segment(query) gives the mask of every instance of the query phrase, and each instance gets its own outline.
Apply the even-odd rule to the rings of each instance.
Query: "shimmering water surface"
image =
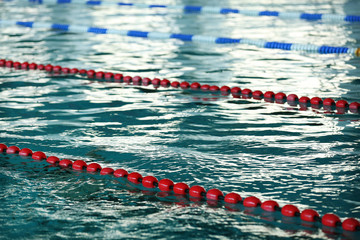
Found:
[[[275,199],[280,205],[295,204],[301,210],[314,207],[321,215],[330,212],[340,216],[360,218],[360,170],[359,165],[360,143],[359,115],[351,113],[341,115],[313,110],[300,111],[290,106],[175,89],[129,86],[122,84],[91,81],[80,76],[52,76],[42,72],[0,68],[0,142],[43,151],[48,155],[99,163],[104,166],[140,172],[143,176],[150,175],[203,186],[207,189],[216,187],[227,193],[234,190],[244,197],[254,195],[263,200]],[[287,238],[306,239],[359,238],[359,235],[328,229],[301,225],[301,221],[284,218],[277,214],[268,214],[258,210],[251,214],[240,211],[228,211],[224,206],[212,207],[202,202],[195,202],[138,190],[126,182],[107,177],[51,167],[46,163],[10,155],[0,155],[0,238],[5,239],[119,239],[123,238],[144,239],[274,239]],[[124,73],[132,76],[155,77],[177,80],[273,91],[356,101],[360,101],[360,60],[349,56],[308,54],[259,48],[243,45],[226,46],[186,43],[175,40],[150,40],[109,35],[77,34],[9,26],[3,26],[0,30],[0,56],[8,59]],[[266,17],[253,17],[237,15],[184,14],[178,10],[122,8],[101,6],[93,7],[82,5],[34,5],[24,1],[17,0],[12,2],[0,1],[0,19],[8,19],[75,24],[127,30],[178,32],[213,36],[259,38],[274,41],[356,47],[360,46],[360,24],[328,23]],[[184,4],[218,6],[257,10],[272,10],[292,12],[313,12],[360,15],[359,1],[336,0],[264,1],[169,1],[136,1],[151,4]]]

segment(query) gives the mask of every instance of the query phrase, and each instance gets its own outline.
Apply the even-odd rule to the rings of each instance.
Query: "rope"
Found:
[[[341,227],[343,231],[355,232],[360,230],[360,222],[354,218],[348,218],[343,221],[336,215],[331,213],[324,214],[321,218],[318,212],[312,209],[305,209],[301,211],[295,206],[290,204],[280,207],[276,201],[272,200],[262,201],[254,196],[250,196],[243,199],[238,193],[233,192],[226,194],[216,188],[211,189],[207,191],[200,185],[196,185],[190,186],[182,182],[175,184],[171,179],[162,179],[159,181],[155,176],[148,176],[144,177],[137,172],[129,172],[124,169],[103,168],[97,163],[91,163],[89,164],[82,160],[73,161],[69,159],[60,159],[55,156],[47,156],[44,152],[38,151],[34,152],[28,148],[21,149],[16,146],[8,146],[0,143],[0,153],[13,154],[17,154],[24,157],[30,157],[37,161],[45,160],[54,167],[67,168],[71,168],[75,171],[82,171],[94,174],[106,175],[125,180],[134,187],[140,189],[144,188],[149,191],[162,193],[163,197],[173,195],[185,197],[190,201],[206,201],[209,206],[220,206],[222,203],[229,211],[237,211],[241,210],[241,205],[249,212],[253,213],[255,209],[260,209],[265,212],[281,212],[282,216],[292,218],[299,218],[312,227],[316,227],[316,222],[324,226],[334,228]]]
[[[295,94],[291,94],[287,95],[282,92],[275,93],[271,91],[263,92],[259,90],[254,91],[248,88],[242,89],[236,86],[231,88],[228,86],[221,86],[221,87],[214,85],[211,86],[206,84],[202,85],[196,82],[191,83],[174,81],[172,82],[166,79],[161,80],[157,78],[152,79],[145,77],[136,76],[132,77],[117,73],[89,70],[56,66],[49,64],[48,65],[24,62],[22,63],[4,59],[0,59],[0,67],[4,67],[27,70],[41,70],[55,74],[79,74],[83,76],[87,76],[89,79],[93,79],[111,81],[121,83],[131,84],[135,86],[147,86],[152,85],[156,88],[162,87],[165,88],[171,87],[176,88],[196,90],[200,90],[204,92],[215,93],[221,93],[221,95],[227,96],[231,94],[234,98],[238,98],[260,100],[264,99],[264,101],[273,103],[282,104],[288,103],[291,107],[295,107],[299,105],[299,110],[307,110],[310,105],[314,109],[324,109],[324,113],[329,113],[336,108],[338,114],[344,114],[349,110],[353,113],[360,113],[360,103],[356,102],[349,103],[345,100],[340,100],[336,101],[331,98],[327,98],[323,99],[319,97],[310,98],[306,96],[299,97]]]
[[[329,54],[350,54],[359,57],[360,55],[360,48],[340,47],[336,47],[324,45],[320,46],[311,44],[307,44],[285,43],[255,39],[220,37],[216,37],[200,35],[195,35],[179,33],[152,32],[133,30],[120,30],[86,26],[78,25],[73,25],[53,23],[36,22],[30,21],[2,20],[0,18],[0,25],[4,27],[16,25],[26,27],[40,29],[54,29],[69,32],[84,33],[107,34],[115,34],[123,36],[147,38],[150,39],[176,39],[187,42],[222,44],[242,44],[253,45],[262,48],[287,50],[288,51],[300,51],[312,53]]]
[[[139,8],[148,8],[152,9],[156,8],[181,10],[185,12],[196,13],[219,14],[239,14],[247,16],[267,16],[276,17],[284,19],[299,19],[313,21],[321,20],[325,22],[360,22],[360,16],[354,15],[327,14],[315,13],[284,12],[274,11],[264,10],[266,11],[245,10],[245,9],[242,10],[234,8],[229,8],[209,6],[176,5],[172,5],[152,4],[151,5],[135,3],[112,2],[92,0],[88,1],[76,0],[28,0],[29,2],[43,4],[43,3],[50,4],[68,4],[73,3],[90,5],[95,6],[101,5],[104,6],[132,7]]]

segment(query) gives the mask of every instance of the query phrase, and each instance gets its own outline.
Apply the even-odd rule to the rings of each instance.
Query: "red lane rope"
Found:
[[[310,106],[314,109],[319,109],[323,108],[326,111],[323,113],[329,113],[336,108],[338,114],[345,114],[348,110],[353,113],[360,113],[360,102],[355,102],[349,103],[345,100],[340,100],[336,101],[331,98],[327,98],[323,99],[319,97],[314,97],[310,98],[306,96],[299,97],[295,94],[291,94],[287,95],[282,92],[275,93],[271,91],[263,92],[259,90],[251,91],[253,90],[247,88],[243,89],[239,87],[220,86],[213,85],[211,86],[206,84],[202,85],[197,82],[190,83],[185,81],[183,82],[174,81],[172,82],[166,79],[152,78],[136,76],[133,77],[124,75],[120,73],[116,73],[81,69],[56,66],[49,64],[48,65],[24,62],[15,62],[11,60],[0,59],[0,67],[4,67],[27,70],[42,70],[49,73],[60,74],[79,74],[87,77],[90,79],[106,80],[121,83],[121,82],[138,86],[147,86],[152,85],[156,88],[162,87],[165,88],[171,87],[176,88],[196,90],[201,90],[205,92],[216,93],[220,93],[225,96],[230,95],[230,94],[235,98],[262,100],[273,103],[283,104],[287,102],[290,106],[295,107],[298,105],[300,110],[307,110]]]
[[[350,232],[360,231],[360,222],[354,218],[348,218],[343,221],[336,215],[331,213],[324,214],[321,218],[318,212],[312,209],[306,209],[301,211],[295,206],[290,204],[280,207],[276,201],[270,200],[262,202],[255,196],[250,196],[243,199],[239,194],[232,192],[225,195],[223,192],[216,188],[206,191],[202,186],[196,185],[190,187],[184,182],[175,183],[169,179],[161,179],[160,181],[154,176],[143,176],[137,172],[128,173],[125,169],[119,169],[115,170],[111,168],[103,168],[97,163],[92,163],[88,164],[82,160],[73,161],[69,159],[60,159],[55,156],[47,156],[44,152],[38,151],[34,152],[28,148],[21,149],[16,146],[12,146],[8,147],[4,144],[0,144],[0,153],[13,154],[17,154],[21,156],[30,156],[35,160],[45,160],[50,164],[64,168],[71,168],[78,171],[85,171],[91,173],[98,173],[101,175],[111,175],[116,178],[121,178],[126,179],[135,185],[142,186],[149,190],[164,192],[187,197],[192,201],[198,201],[205,200],[211,206],[217,205],[221,202],[225,202],[227,208],[233,211],[238,210],[235,206],[241,204],[248,209],[260,207],[263,211],[270,212],[280,211],[283,216],[293,218],[301,217],[299,218],[306,223],[320,223],[324,226],[333,228],[340,227],[345,231],[352,231]]]

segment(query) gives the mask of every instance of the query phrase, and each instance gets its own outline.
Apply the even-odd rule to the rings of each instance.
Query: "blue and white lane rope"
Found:
[[[327,14],[315,13],[282,12],[264,10],[266,11],[244,10],[233,8],[228,8],[208,6],[177,5],[173,5],[151,4],[153,5],[134,3],[112,2],[93,0],[86,1],[82,0],[27,0],[30,2],[42,4],[42,3],[53,4],[66,4],[73,3],[91,5],[118,6],[124,6],[140,8],[158,8],[175,9],[193,13],[227,14],[231,13],[234,14],[239,14],[249,16],[269,16],[281,18],[286,19],[299,19],[315,21],[316,20],[321,20],[325,22],[360,22],[360,16],[354,15]]]
[[[110,34],[115,34],[123,36],[148,38],[149,39],[176,39],[184,41],[200,43],[225,44],[242,44],[253,45],[262,48],[279,49],[291,51],[300,51],[312,53],[329,54],[350,54],[359,57],[360,55],[360,48],[340,47],[336,47],[324,45],[321,46],[310,44],[283,43],[281,42],[267,41],[259,39],[235,38],[206,36],[202,35],[195,35],[179,33],[152,32],[133,30],[122,30],[93,27],[78,25],[70,25],[66,24],[50,23],[27,21],[5,20],[0,20],[0,27],[6,27],[15,25],[32,28],[61,30],[61,31],[81,33]]]

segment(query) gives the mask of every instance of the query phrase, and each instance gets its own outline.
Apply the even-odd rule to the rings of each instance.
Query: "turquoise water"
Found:
[[[144,176],[151,175],[193,185],[198,184],[208,189],[216,187],[227,193],[234,190],[244,197],[253,195],[263,200],[275,199],[280,205],[293,204],[302,209],[313,208],[322,215],[331,212],[343,218],[352,217],[360,219],[359,183],[360,127],[358,114],[348,113],[342,115],[314,110],[300,111],[290,106],[175,89],[129,86],[122,84],[91,81],[80,76],[54,76],[38,71],[12,70],[0,67],[0,142],[29,148],[62,158],[79,159],[99,163],[103,166],[138,171]],[[116,181],[112,178],[51,167],[46,163],[10,155],[0,155],[0,238],[7,239],[118,239],[122,238],[145,239],[279,239],[283,238],[310,239],[359,238],[359,235],[334,230],[302,226],[300,221],[286,219],[276,214],[267,214],[257,209],[252,215],[243,211],[228,211],[224,206],[212,207],[203,202],[193,202],[141,191],[123,181]],[[108,35],[74,34],[9,26],[0,29],[0,56],[8,59],[124,73],[133,76],[166,78],[172,80],[224,85],[309,96],[329,97],[350,101],[360,101],[360,60],[349,56],[306,54],[244,46],[223,46],[186,43],[174,40],[149,40]],[[356,47],[360,46],[360,24],[338,24],[234,15],[184,14],[176,10],[96,7],[77,5],[33,5],[24,1],[0,2],[0,18],[85,25],[121,29],[173,32],[219,36],[259,38],[276,41]],[[295,3],[280,1],[221,1],[207,1],[206,5],[262,10],[315,12],[359,15],[360,6],[357,1],[299,1]],[[162,1],[161,4],[178,4],[205,5],[203,1]]]

